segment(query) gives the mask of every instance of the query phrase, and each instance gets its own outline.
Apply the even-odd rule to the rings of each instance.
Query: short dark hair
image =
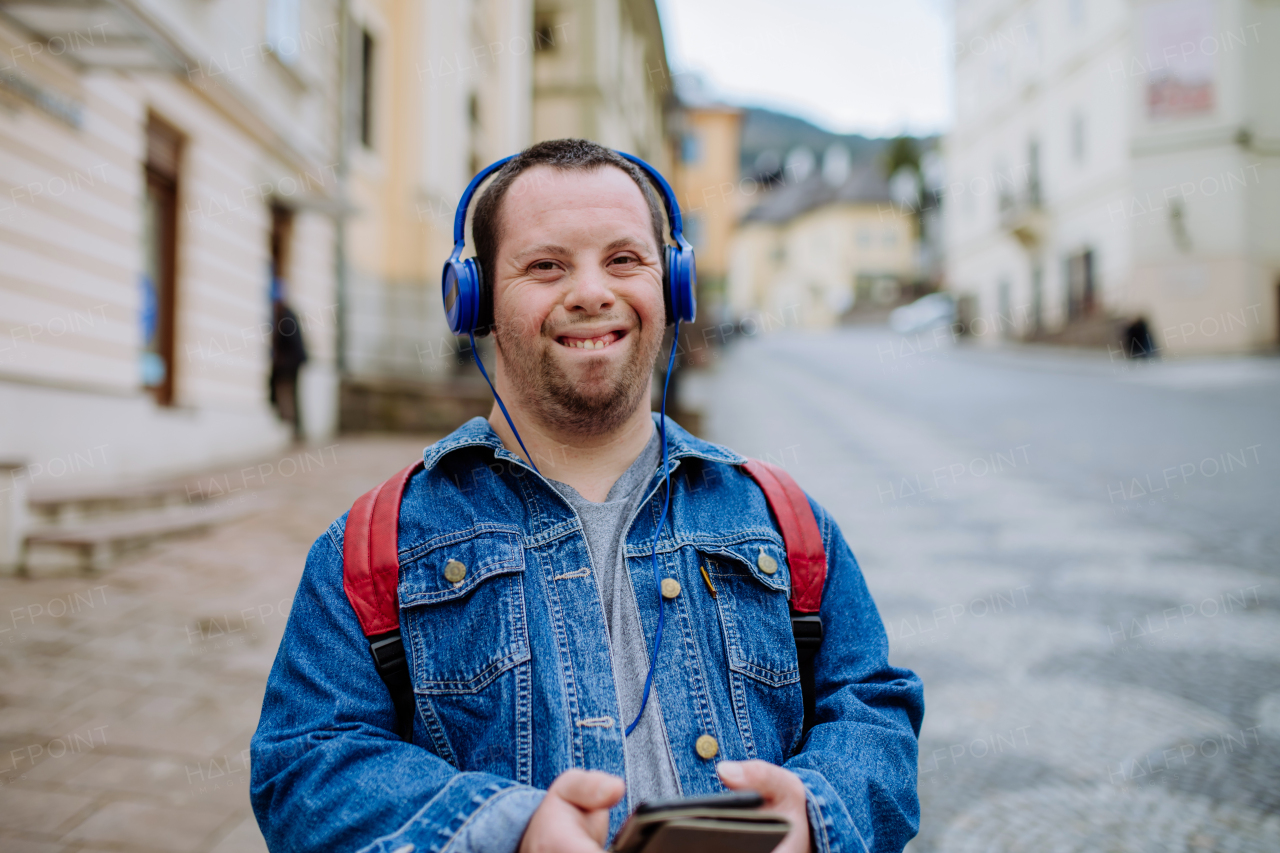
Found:
[[[518,154],[497,171],[475,205],[472,222],[472,233],[477,259],[487,283],[492,285],[500,236],[501,206],[506,194],[517,177],[527,169],[544,164],[560,170],[592,171],[609,165],[621,169],[638,185],[648,206],[661,261],[665,266],[663,205],[644,171],[609,148],[584,139],[557,139],[537,143]]]

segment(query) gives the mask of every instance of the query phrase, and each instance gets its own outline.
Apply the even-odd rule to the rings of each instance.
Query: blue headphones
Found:
[[[469,183],[459,201],[454,224],[454,248],[443,269],[442,294],[448,324],[454,335],[485,334],[493,324],[492,282],[487,282],[476,258],[461,259],[465,244],[465,221],[471,199],[481,183],[517,155],[511,155],[485,167]],[[693,321],[696,311],[695,295],[696,277],[694,250],[684,236],[681,213],[673,190],[658,171],[641,159],[622,152],[615,153],[638,166],[659,187],[669,222],[671,237],[675,244],[665,246],[664,295],[667,324]]]
[[[454,334],[468,336],[471,342],[471,355],[492,391],[498,406],[534,470],[538,470],[502,400],[484,368],[476,350],[475,335],[487,332],[494,322],[491,283],[486,283],[480,266],[474,258],[462,259],[466,213],[471,199],[480,183],[510,160],[510,156],[494,163],[479,172],[468,185],[460,200],[454,223],[454,248],[443,269],[442,288],[447,321]],[[696,309],[694,292],[696,283],[694,250],[682,233],[682,218],[674,192],[657,170],[637,157],[621,152],[616,152],[642,169],[661,190],[675,246],[665,246],[664,294],[667,324],[675,327],[663,391],[660,425],[662,449],[662,472],[668,471],[668,453],[665,431],[667,394],[678,344],[680,323],[693,321]],[[624,730],[627,737],[634,731],[646,708],[658,659],[664,624],[665,600],[659,595],[658,621],[640,708],[635,718]],[[662,576],[657,560],[658,539],[670,508],[671,485],[669,476],[664,476],[666,487],[662,514],[655,530],[651,560],[656,591],[661,588]]]

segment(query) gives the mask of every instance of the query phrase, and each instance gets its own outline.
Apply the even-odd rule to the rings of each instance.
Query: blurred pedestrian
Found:
[[[1126,327],[1124,334],[1124,350],[1127,356],[1132,359],[1152,358],[1156,355],[1153,340],[1147,323],[1144,317],[1139,316]]]
[[[281,419],[292,426],[294,442],[301,442],[303,438],[298,392],[298,377],[301,366],[307,361],[308,357],[300,324],[296,314],[285,302],[281,296],[273,300],[273,319],[271,349],[271,372],[269,382],[270,399]]]

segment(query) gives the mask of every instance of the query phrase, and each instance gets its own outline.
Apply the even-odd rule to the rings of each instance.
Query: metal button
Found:
[[[758,568],[765,573],[771,575],[777,571],[778,565],[775,559],[766,553],[762,546],[757,561]]]
[[[462,581],[465,577],[467,569],[466,565],[455,559],[450,559],[446,564],[444,570],[444,575],[446,580],[451,583],[456,584]]]
[[[695,746],[697,754],[702,758],[709,760],[715,757],[718,753],[718,743],[714,737],[705,734],[697,738]]]
[[[664,598],[673,599],[679,595],[681,590],[681,586],[678,581],[673,578],[664,578],[661,582],[661,593]]]

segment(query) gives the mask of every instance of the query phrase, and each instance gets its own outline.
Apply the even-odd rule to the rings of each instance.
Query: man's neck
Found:
[[[603,502],[613,485],[638,457],[652,436],[654,427],[650,410],[642,405],[617,428],[610,432],[597,434],[568,433],[551,428],[531,417],[520,406],[508,404],[508,410],[535,465],[544,476],[570,485],[589,501]],[[487,420],[507,449],[520,456],[525,457],[515,436],[495,401]]]

